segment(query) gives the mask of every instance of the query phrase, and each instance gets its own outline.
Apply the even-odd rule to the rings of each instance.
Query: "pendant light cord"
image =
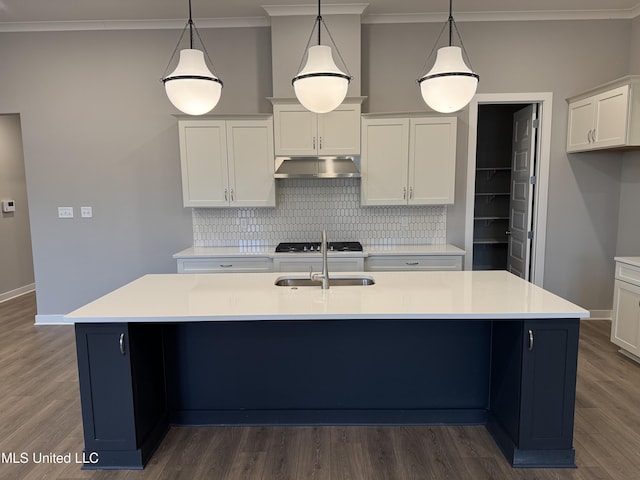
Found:
[[[189,15],[188,24],[190,32],[190,48],[193,49],[193,30],[194,24],[192,18],[192,9],[191,0],[189,0]]]
[[[179,49],[187,29],[189,29],[189,46],[191,50],[193,48],[194,31],[202,47],[202,49],[204,54],[208,60],[213,74],[217,78],[221,85],[223,84],[218,75],[204,43],[192,19],[192,11],[191,0],[189,0],[189,17],[181,33],[175,48],[164,71],[160,80],[163,81],[167,76],[170,67]]]
[[[427,66],[438,46],[438,44],[444,32],[445,28],[449,27],[449,46],[453,46],[453,31],[455,31],[461,46],[462,53],[469,65],[469,67],[473,72],[473,67],[464,45],[463,41],[452,13],[452,8],[453,0],[450,0],[450,8],[448,20],[444,24],[431,51],[427,57],[419,74],[417,82],[425,75]]]
[[[452,6],[453,0],[450,0],[450,6],[448,22],[449,26],[449,46],[452,46],[452,26],[454,23],[454,21],[452,13]]]
[[[316,28],[317,27],[318,31],[317,35],[318,41],[318,45],[321,45],[321,28],[323,24],[331,43],[335,49],[349,79],[353,78],[333,38],[329,29],[321,16],[321,0],[318,0],[318,14],[315,20],[299,65],[297,72],[301,72],[305,58],[305,54],[308,50]]]

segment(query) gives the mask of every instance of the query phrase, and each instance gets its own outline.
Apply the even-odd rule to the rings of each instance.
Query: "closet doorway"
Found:
[[[470,119],[467,214],[465,245],[466,250],[465,269],[482,270],[506,270],[526,280],[542,285],[544,250],[544,237],[546,233],[546,209],[549,144],[550,132],[543,127],[543,121],[550,125],[551,94],[533,94],[518,96],[514,94],[508,99],[483,98],[480,94],[470,106]],[[543,117],[543,112],[549,113]]]

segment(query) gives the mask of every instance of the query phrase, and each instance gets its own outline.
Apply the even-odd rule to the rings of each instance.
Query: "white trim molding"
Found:
[[[475,177],[477,144],[478,104],[539,104],[540,130],[539,143],[540,148],[536,170],[537,181],[535,192],[535,204],[533,222],[533,228],[534,234],[531,251],[531,282],[542,287],[544,279],[544,264],[546,244],[546,233],[551,140],[552,108],[553,92],[534,92],[532,93],[512,93],[476,94],[469,105],[468,165],[467,171],[465,231],[465,248],[466,252],[464,265],[466,270],[471,270],[473,263],[473,228]]]
[[[73,326],[75,322],[65,319],[65,315],[53,315],[35,315],[35,326],[48,325],[69,325]]]
[[[35,291],[35,285],[36,284],[32,283],[4,293],[0,293],[0,303],[10,300],[31,292]]]
[[[0,22],[0,33],[25,32],[65,31],[134,30],[180,30],[186,27],[186,20],[166,19],[168,20],[117,20],[95,21],[53,21],[31,22]],[[198,28],[232,28],[255,27],[270,27],[270,20],[266,17],[230,17],[226,18],[198,19],[196,23]]]
[[[264,5],[262,7],[270,17],[279,16],[316,16],[318,12],[318,7],[314,4],[302,4],[300,5]],[[322,6],[322,15],[337,15],[341,14],[362,15],[365,10],[369,5],[368,3],[355,3],[351,4],[327,4]]]
[[[458,12],[455,15],[457,22],[529,21],[576,20],[629,20],[640,16],[640,2],[637,6],[627,9],[569,10]],[[176,30],[184,28],[186,20],[170,19],[148,19],[144,20],[63,21],[17,22],[0,22],[0,33],[21,32],[113,30]],[[332,15],[346,14],[361,15],[363,24],[425,23],[445,23],[448,16],[448,12],[417,13],[364,14],[369,3],[354,3],[350,4],[332,4],[322,5],[323,14]],[[317,14],[317,6],[310,4],[305,5],[267,5],[263,6],[268,16],[244,17],[206,18],[197,20],[197,28],[223,28],[270,27],[270,17],[281,16],[309,16]]]
[[[586,320],[607,320],[611,321],[612,319],[612,310],[590,310],[590,317],[587,319],[583,319]]]
[[[455,20],[460,23],[473,22],[518,21],[591,20],[606,20],[617,19],[626,20],[633,19],[640,15],[640,3],[631,9],[589,10],[578,10],[574,11],[560,10],[518,11],[455,12]],[[367,24],[404,23],[443,23],[447,21],[448,13],[444,12],[432,13],[396,14],[369,14],[364,16],[362,23]]]

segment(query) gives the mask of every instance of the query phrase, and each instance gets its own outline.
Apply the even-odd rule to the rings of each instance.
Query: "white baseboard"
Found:
[[[612,318],[612,310],[591,310],[590,313],[590,318],[586,319],[587,320],[611,320]]]
[[[35,291],[35,285],[34,283],[26,285],[17,289],[12,290],[4,293],[0,293],[0,303],[4,302],[9,300],[31,292]]]
[[[69,325],[73,326],[74,324],[72,321],[66,320],[64,315],[60,314],[53,315],[35,315],[35,325]]]

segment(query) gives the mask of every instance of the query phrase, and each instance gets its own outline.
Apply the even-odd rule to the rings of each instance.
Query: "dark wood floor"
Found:
[[[101,472],[81,471],[77,464],[35,464],[31,457],[33,453],[81,454],[83,445],[73,330],[66,326],[34,326],[35,298],[31,294],[0,304],[0,450],[4,454],[25,452],[30,458],[27,464],[0,464],[0,480],[127,479],[213,479],[378,480],[430,479],[439,480],[640,480],[640,365],[620,355],[609,341],[610,322],[606,321],[583,321],[581,331],[574,446],[576,450],[578,468],[569,470],[511,469],[483,427],[384,427],[172,428],[145,471]]]

